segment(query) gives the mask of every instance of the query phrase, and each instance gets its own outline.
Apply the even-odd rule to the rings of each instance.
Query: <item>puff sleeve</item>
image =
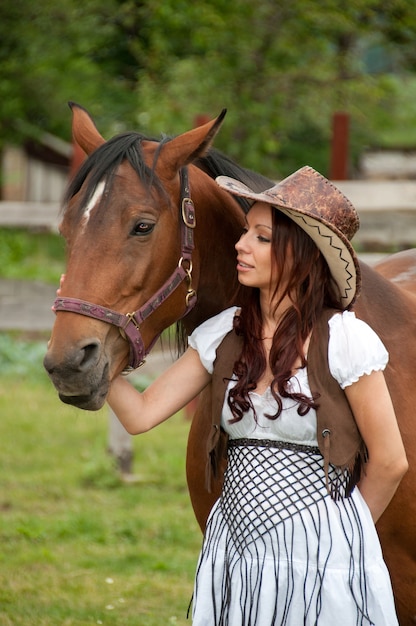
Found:
[[[345,311],[340,314],[335,314],[329,321],[329,335],[328,354],[329,368],[332,375],[338,382],[343,389],[357,381],[362,375],[377,371],[384,370],[388,361],[388,353],[379,337],[364,321],[357,319],[353,312]]]
[[[233,329],[233,320],[238,307],[232,307],[223,311],[217,315],[207,320],[195,329],[188,339],[188,345],[198,351],[201,362],[209,373],[212,374],[213,366],[216,356],[216,349],[224,338],[227,333]]]

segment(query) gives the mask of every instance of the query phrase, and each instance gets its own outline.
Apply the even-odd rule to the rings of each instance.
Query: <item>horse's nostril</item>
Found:
[[[78,354],[78,368],[80,371],[84,371],[90,368],[96,364],[99,358],[100,348],[100,341],[92,341],[81,348]]]

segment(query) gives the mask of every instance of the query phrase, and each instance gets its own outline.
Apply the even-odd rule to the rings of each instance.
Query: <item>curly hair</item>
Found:
[[[312,408],[317,408],[317,397],[309,397],[291,390],[288,383],[293,374],[294,363],[300,362],[302,368],[306,366],[306,358],[304,352],[304,345],[324,307],[342,309],[339,299],[338,292],[325,259],[311,238],[292,220],[280,211],[272,209],[272,244],[271,249],[272,275],[278,276],[274,289],[274,295],[276,300],[275,311],[285,296],[289,296],[291,303],[283,315],[274,333],[269,358],[269,363],[273,377],[271,384],[271,391],[277,405],[277,412],[273,415],[266,415],[270,419],[277,419],[282,411],[282,398],[291,398],[298,403],[298,415],[304,415]],[[263,320],[260,307],[259,290],[241,286],[240,293],[242,305],[241,311],[234,321],[234,327],[237,334],[243,337],[243,348],[239,359],[233,367],[238,383],[229,391],[228,402],[233,415],[232,423],[239,421],[247,410],[254,409],[248,392],[255,390],[258,382],[266,370],[266,354],[263,346],[262,335]],[[279,281],[284,274],[285,278],[283,293],[279,290],[282,286]]]

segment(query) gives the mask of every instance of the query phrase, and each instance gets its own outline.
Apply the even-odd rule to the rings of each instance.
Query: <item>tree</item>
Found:
[[[416,19],[412,0],[352,0],[346,5],[339,0],[276,0],[236,0],[231,3],[225,0],[94,0],[38,1],[35,6],[28,0],[3,0],[0,9],[0,123],[1,137],[21,137],[39,127],[67,138],[70,126],[65,102],[72,99],[90,109],[104,135],[130,128],[153,134],[174,134],[188,128],[199,114],[217,115],[224,106],[229,111],[217,145],[241,163],[270,176],[283,176],[306,162],[327,174],[332,113],[340,109],[350,113],[352,121],[351,145],[354,162],[365,145],[387,139],[386,129],[394,129],[396,116],[410,110],[406,99],[414,84]],[[412,111],[404,121],[412,123]],[[409,127],[406,135],[416,137]]]
[[[142,73],[137,91],[141,109],[141,120],[152,128],[176,129],[176,119],[182,129],[197,112],[206,111],[213,115],[226,105],[230,112],[219,139],[220,145],[241,162],[272,176],[284,175],[307,161],[325,173],[328,167],[328,154],[332,112],[342,109],[352,116],[352,148],[355,159],[366,144],[376,142],[376,122],[381,107],[393,109],[400,82],[392,73],[412,69],[410,43],[416,32],[414,12],[410,1],[386,2],[366,0],[355,0],[346,6],[338,0],[294,0],[290,3],[263,0],[259,3],[243,0],[226,4],[220,0],[198,3],[198,13],[181,11],[179,17],[174,14],[174,3],[164,2],[164,28],[171,32],[169,19],[182,22],[182,32],[188,32],[186,55],[177,49],[164,71]],[[368,60],[374,51],[385,61],[381,71],[373,71]],[[156,20],[151,48],[160,46],[161,27]]]
[[[18,141],[46,130],[69,140],[70,127],[66,101],[79,99],[86,105],[99,111],[101,102],[104,110],[112,109],[113,115],[128,109],[128,79],[119,73],[111,73],[99,57],[98,52],[107,46],[114,34],[114,25],[105,17],[116,13],[116,4],[111,0],[85,2],[78,0],[39,0],[35,4],[27,0],[3,0],[0,6],[0,38],[2,43],[0,50],[0,141]]]

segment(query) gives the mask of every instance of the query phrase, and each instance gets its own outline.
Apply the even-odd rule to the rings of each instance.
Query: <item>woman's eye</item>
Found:
[[[153,230],[155,225],[154,223],[142,222],[137,222],[134,227],[131,233],[132,235],[137,236],[141,236],[150,234]]]
[[[258,239],[260,242],[269,243],[270,243],[271,240],[268,238],[264,236],[260,235],[259,234]]]

